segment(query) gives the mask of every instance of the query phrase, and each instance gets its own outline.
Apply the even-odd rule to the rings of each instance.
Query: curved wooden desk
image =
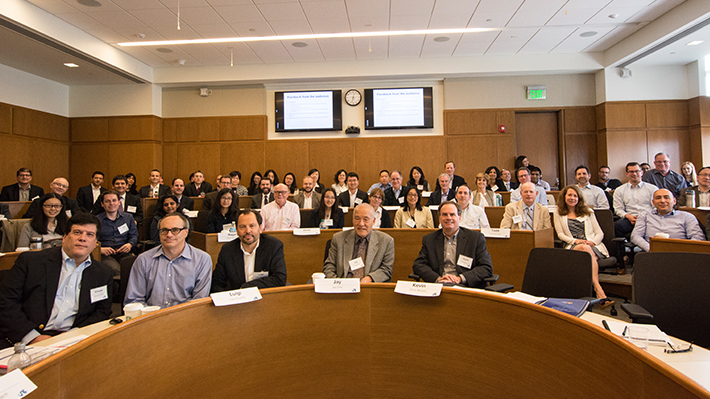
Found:
[[[422,298],[394,294],[392,284],[363,285],[361,294],[315,294],[311,285],[262,290],[263,299],[252,303],[218,308],[205,299],[163,310],[103,331],[25,371],[38,388],[32,398],[169,398],[220,397],[301,398],[305,397],[410,398],[456,397],[626,398],[710,398],[710,394],[690,379],[649,354],[587,322],[551,310],[491,294],[445,288],[440,298]],[[606,370],[623,370],[623,379],[616,378]]]

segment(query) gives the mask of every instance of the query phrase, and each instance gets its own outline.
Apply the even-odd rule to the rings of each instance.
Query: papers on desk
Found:
[[[543,302],[548,298],[544,297],[540,297],[531,295],[521,292],[510,292],[506,294],[506,297],[515,299],[534,304],[539,304]]]
[[[311,236],[320,235],[320,228],[298,228],[293,230],[293,234],[296,236]]]
[[[352,226],[348,227],[343,227],[342,230],[343,231],[353,230],[355,228]]]
[[[590,301],[577,299],[549,298],[530,295],[522,292],[513,292],[506,294],[506,297],[534,304],[538,304],[542,306],[562,312],[577,317],[581,316],[586,310]]]
[[[0,378],[0,398],[18,398],[23,397],[35,390],[38,387],[20,370],[18,369]]]
[[[87,335],[79,335],[65,340],[64,340],[52,345],[44,347],[40,346],[27,346],[26,351],[31,357],[32,365],[52,355],[77,343],[88,337]],[[14,348],[10,347],[2,350],[0,350],[0,373],[5,373],[7,369],[7,364],[10,358],[14,353]]]
[[[483,228],[482,227],[481,232],[486,238],[510,238],[510,229],[492,228]]]
[[[620,337],[627,338],[624,333],[628,328],[629,326],[642,327],[648,329],[649,333],[649,345],[655,345],[666,346],[666,342],[671,342],[668,336],[655,325],[649,324],[626,323],[626,322],[611,320],[607,320],[606,323],[608,330]]]

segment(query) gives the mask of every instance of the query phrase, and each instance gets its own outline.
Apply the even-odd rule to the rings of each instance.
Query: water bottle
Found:
[[[696,206],[696,198],[695,191],[693,190],[687,190],[686,193],[686,207],[693,208],[697,207]]]
[[[229,230],[230,233],[236,233],[236,225],[234,221],[232,223],[231,221],[231,226]]]
[[[19,342],[14,344],[14,354],[10,358],[8,362],[7,369],[7,374],[16,369],[23,369],[27,367],[31,364],[31,356],[25,351],[26,347],[25,343]]]
[[[42,248],[42,237],[40,236],[32,236],[30,240],[30,250],[41,250]]]

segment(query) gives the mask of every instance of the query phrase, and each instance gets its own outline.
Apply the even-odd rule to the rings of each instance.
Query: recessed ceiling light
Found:
[[[172,49],[166,48],[157,48],[156,50],[157,52],[166,53],[172,53],[173,51]]]
[[[77,0],[77,3],[85,6],[92,7],[99,7],[102,5],[99,1],[93,0]]]
[[[292,46],[299,48],[304,48],[308,46],[308,44],[304,42],[296,42],[292,43]]]
[[[619,17],[619,14],[615,13],[608,15],[608,18],[615,19]]]
[[[676,54],[676,52],[674,51],[673,51],[668,54],[674,55],[672,54]]]
[[[584,32],[579,35],[581,37],[591,37],[597,35],[598,32],[594,31],[586,31],[588,32]]]
[[[78,65],[77,64],[68,62],[69,63],[64,63],[63,65],[67,67],[74,68],[76,68],[80,66]]]
[[[140,39],[143,39],[147,36],[143,33],[137,33],[136,36],[137,37]]]
[[[434,38],[433,41],[438,42],[445,42],[450,40],[450,38],[445,36],[441,36]]]
[[[698,40],[694,41],[687,43],[688,46],[695,46],[700,44],[704,42],[703,40]]]

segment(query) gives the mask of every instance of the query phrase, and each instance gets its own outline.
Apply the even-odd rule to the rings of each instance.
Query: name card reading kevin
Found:
[[[408,281],[403,281],[399,280],[395,288],[395,292],[401,294],[425,297],[437,297],[440,295],[443,285],[439,283],[428,283]]]
[[[251,287],[243,289],[222,292],[210,294],[215,306],[223,306],[246,303],[262,299],[262,297],[257,287]]]
[[[345,278],[343,279],[318,279],[314,280],[315,292],[318,293],[360,293],[360,280],[356,278]]]

